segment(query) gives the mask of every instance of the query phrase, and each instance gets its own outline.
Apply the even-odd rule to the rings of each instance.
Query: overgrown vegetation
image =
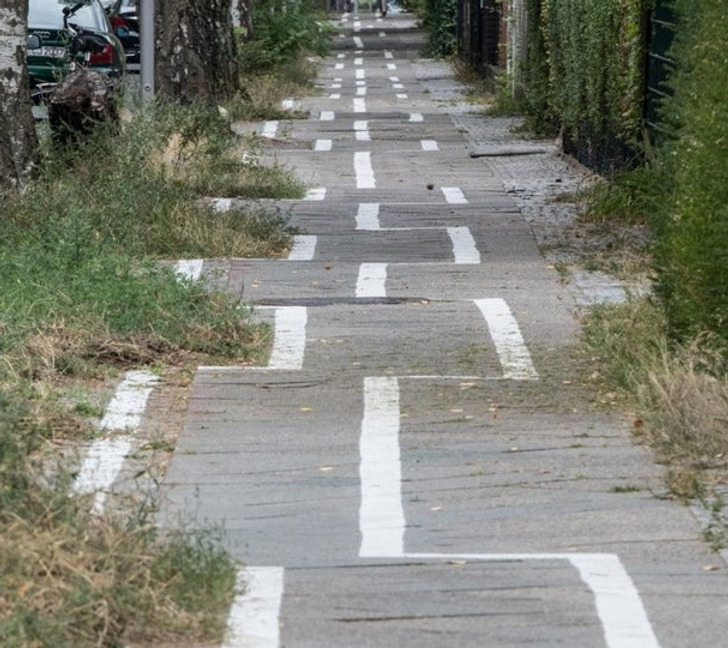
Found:
[[[435,58],[446,58],[456,53],[457,45],[457,34],[458,4],[457,0],[414,0],[405,4],[417,13],[427,34],[427,41],[424,55]]]
[[[523,76],[524,106],[530,116],[534,129],[540,133],[562,132],[565,149],[593,167],[603,170],[621,167],[641,153],[644,80],[645,13],[650,5],[650,0],[527,0],[526,7],[529,28],[527,70],[520,72]]]
[[[93,515],[86,497],[68,497],[74,463],[69,447],[95,433],[100,408],[84,395],[124,369],[147,366],[162,374],[169,365],[192,366],[199,362],[253,362],[264,354],[265,328],[253,323],[241,298],[177,276],[170,261],[182,258],[279,255],[289,248],[293,231],[285,214],[271,208],[248,206],[217,211],[208,197],[281,198],[302,196],[303,188],[284,168],[262,164],[255,141],[236,136],[218,111],[195,106],[154,105],[137,114],[117,133],[98,131],[71,150],[56,148],[48,137],[39,176],[23,195],[3,205],[0,239],[0,425],[0,643],[5,646],[89,647],[221,639],[226,611],[234,590],[235,564],[214,536],[196,533],[160,534],[151,520],[152,502],[135,505],[129,514]]]
[[[623,405],[634,412],[633,429],[639,440],[653,448],[659,462],[665,464],[667,485],[674,496],[713,502],[715,486],[724,482],[728,473],[728,379],[725,343],[714,336],[704,334],[677,345],[671,338],[669,324],[660,305],[649,300],[636,300],[627,305],[594,307],[585,320],[583,330],[590,366],[599,368],[592,377],[610,397],[603,398],[610,403],[617,394]]]

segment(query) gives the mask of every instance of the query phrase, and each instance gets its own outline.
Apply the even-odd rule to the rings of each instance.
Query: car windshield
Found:
[[[75,6],[75,2],[67,0],[30,0],[29,7],[28,25],[33,28],[48,28],[59,29],[63,28],[63,8]],[[71,18],[71,23],[97,30],[103,30],[104,26],[100,24],[98,15],[90,3],[81,7]]]

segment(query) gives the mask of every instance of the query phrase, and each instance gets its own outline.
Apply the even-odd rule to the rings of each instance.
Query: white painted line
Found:
[[[363,58],[361,57],[356,57],[354,60],[354,65],[359,66],[363,65]]]
[[[395,89],[404,89],[404,85],[400,83],[393,83],[392,88]]]
[[[389,78],[390,82],[395,83],[399,82],[399,78],[396,76],[390,76]]]
[[[396,378],[384,377],[369,377],[364,379],[364,411],[360,444],[360,467],[361,503],[359,517],[361,540],[359,555],[363,557],[400,557],[403,553],[405,521],[401,495],[401,471],[399,438],[400,416],[398,383]]]
[[[356,95],[359,96],[365,96],[367,91],[367,88],[365,87],[358,87],[356,90]]]
[[[436,140],[421,140],[421,144],[423,151],[439,151],[439,147]]]
[[[340,70],[344,69],[345,65],[344,63],[336,63],[334,67],[335,70]]]
[[[214,211],[221,213],[228,211],[232,208],[232,199],[228,198],[214,198],[210,204]]]
[[[371,152],[356,152],[354,155],[354,165],[356,176],[356,185],[358,189],[372,189],[376,188],[376,182],[373,168],[371,162]]]
[[[516,380],[532,380],[537,379],[538,375],[533,365],[530,354],[525,344],[517,322],[504,299],[494,298],[475,300],[475,304],[480,310],[487,323],[491,336],[494,345],[502,367],[504,378]]]
[[[353,38],[355,46],[359,49],[363,49],[364,46],[361,37],[357,36],[353,37]]]
[[[396,96],[397,99],[407,99],[408,97],[409,96],[405,93],[397,93]]]
[[[355,73],[355,78],[358,79],[365,79],[366,75],[366,70],[362,69],[357,69]]]
[[[594,594],[597,612],[603,626],[607,647],[612,648],[660,648],[655,636],[639,594],[617,555],[575,555],[570,558],[571,563],[579,570],[582,580],[587,584]]]
[[[96,514],[103,512],[107,492],[117,477],[132,446],[133,435],[139,426],[149,397],[155,385],[159,380],[157,375],[149,371],[129,371],[117,388],[100,423],[101,432],[127,432],[123,435],[97,440],[91,445],[72,486],[72,491],[76,494],[95,494],[92,512]]]
[[[341,99],[341,94],[339,93],[333,93],[329,95],[329,99],[332,100],[337,100]]]
[[[325,200],[327,190],[324,186],[323,188],[313,188],[308,190],[304,199],[306,201],[321,201]]]
[[[268,138],[274,138],[276,134],[278,127],[278,121],[274,120],[265,122],[262,133],[262,136]]]
[[[380,230],[379,215],[380,206],[376,203],[360,203],[356,219],[356,230],[375,231]]]
[[[354,108],[354,113],[363,113],[367,111],[365,99],[361,98],[354,98],[353,102]]]
[[[238,574],[237,588],[240,593],[234,600],[228,615],[226,636],[222,648],[279,648],[280,638],[279,618],[284,588],[284,569],[280,567],[248,567],[241,570]]]
[[[379,32],[379,37],[382,38],[386,37],[386,32],[382,31]]]
[[[102,430],[111,431],[120,431],[137,428],[140,424],[141,420],[148,398],[159,379],[157,375],[149,371],[140,370],[127,372],[124,379],[118,387],[106,410],[100,424]]]
[[[355,82],[356,86],[362,86],[366,85],[366,81],[364,80],[356,80]]]
[[[392,52],[390,51],[385,51],[384,53],[384,57],[388,59],[393,59],[394,57]]]
[[[476,243],[468,227],[448,227],[447,231],[453,245],[453,253],[456,264],[471,264],[476,265],[481,263],[481,257],[476,245]]]
[[[309,261],[314,258],[317,241],[317,236],[313,235],[295,235],[292,249],[291,249],[287,258],[290,261]]]
[[[175,273],[181,278],[190,281],[197,281],[201,275],[204,263],[203,259],[192,259],[188,260],[179,260],[175,265]]]
[[[341,89],[342,85],[341,83],[333,83],[330,85],[330,89]]]
[[[370,134],[368,130],[368,121],[364,120],[358,120],[354,122],[355,137],[357,141],[371,141]]]
[[[273,348],[266,368],[272,370],[300,370],[303,366],[306,338],[307,312],[306,307],[278,307],[275,313],[275,326]]]
[[[570,562],[579,572],[581,579],[592,591],[608,648],[660,648],[638,592],[629,575],[624,568],[618,556],[611,554],[448,554],[426,553],[406,553],[400,556],[404,559],[417,560],[504,562],[521,562],[551,560],[562,560]]]
[[[356,32],[360,31],[361,29],[361,22],[357,20],[356,20],[353,25],[353,31]]]
[[[362,263],[360,267],[356,288],[356,298],[386,297],[387,263]]]
[[[387,63],[387,69],[390,70],[395,70],[397,69],[397,65],[393,63],[389,63],[388,65]]]
[[[407,121],[412,122],[423,122],[423,115],[420,113],[410,113],[409,120]]]
[[[337,59],[344,59],[346,56],[346,54],[344,53],[338,53],[337,55]]]
[[[333,111],[321,111],[320,116],[320,120],[323,121],[333,121],[335,118],[335,112]]]
[[[468,203],[468,202],[463,192],[460,188],[456,187],[442,187],[442,191],[444,195],[447,202],[451,204],[464,204]]]
[[[332,151],[332,140],[328,139],[319,139],[315,141],[314,151]]]

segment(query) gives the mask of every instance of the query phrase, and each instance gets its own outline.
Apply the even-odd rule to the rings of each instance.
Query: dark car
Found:
[[[67,22],[69,28],[79,33],[92,34],[106,44],[97,51],[77,54],[78,61],[92,69],[105,74],[113,91],[119,90],[125,71],[125,53],[121,43],[115,34],[109,20],[99,0],[85,0],[81,2],[70,0],[29,0],[28,34],[39,36],[42,47],[28,51],[27,65],[32,88],[44,83],[60,81],[70,73],[72,32],[64,26],[64,9],[70,11]]]

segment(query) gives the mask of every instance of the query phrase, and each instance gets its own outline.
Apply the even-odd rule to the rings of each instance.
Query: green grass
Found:
[[[109,382],[128,368],[149,367],[163,376],[174,366],[190,372],[197,364],[254,363],[266,355],[267,328],[251,321],[251,309],[236,295],[175,276],[170,261],[182,258],[277,257],[290,248],[293,231],[283,210],[245,200],[226,213],[213,210],[209,197],[300,198],[304,189],[283,167],[245,163],[242,152],[254,151],[253,143],[237,137],[216,109],[157,105],[138,113],[116,133],[99,132],[73,149],[58,149],[45,139],[40,174],[26,192],[3,205],[0,232],[0,526],[0,645],[72,648],[199,641],[220,643],[234,587],[236,566],[216,536],[191,532],[161,535],[152,524],[154,502],[131,501],[122,514],[91,516],[87,498],[67,496],[75,468],[68,451],[94,433]]]

